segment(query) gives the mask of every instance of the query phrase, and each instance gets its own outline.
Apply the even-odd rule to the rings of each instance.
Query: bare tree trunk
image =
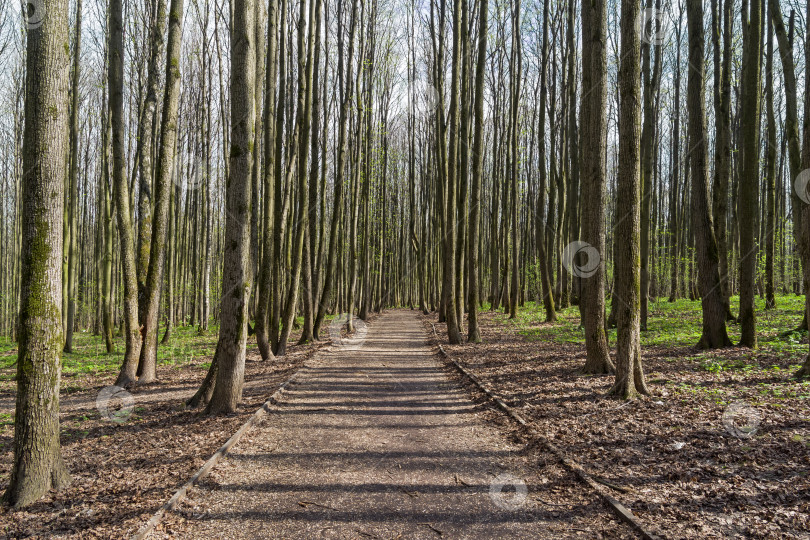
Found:
[[[604,219],[606,132],[606,8],[604,0],[582,0],[582,12],[583,30],[581,127],[582,131],[582,203],[583,241],[588,244],[588,271],[579,276],[582,284],[582,303],[584,319],[587,357],[583,372],[589,374],[611,373],[615,370],[609,355],[608,344],[605,329],[604,268],[605,242]],[[599,257],[598,263],[589,259],[593,257]]]
[[[615,233],[615,281],[614,304],[617,316],[616,380],[609,393],[624,399],[634,398],[638,394],[649,394],[641,362],[640,335],[640,303],[644,294],[641,290],[641,203],[640,165],[641,161],[640,134],[641,92],[639,88],[640,74],[640,39],[639,26],[640,0],[622,0],[621,11],[621,62],[618,77],[620,99],[619,112],[621,120],[619,138],[618,181],[616,203],[617,223]]]
[[[704,37],[702,0],[687,0],[687,9],[689,49],[688,100],[690,165],[691,169],[691,212],[699,274],[699,285],[703,315],[703,332],[697,347],[705,349],[723,347],[731,345],[725,326],[726,312],[720,287],[719,260],[709,201],[709,184],[707,162],[706,121],[704,95]]]
[[[314,64],[314,34],[315,22],[320,16],[322,0],[310,0],[309,11],[310,15],[307,27],[303,26],[306,15],[305,4],[301,1],[298,35],[298,54],[299,58],[298,73],[298,107],[297,130],[300,134],[301,143],[298,152],[298,194],[299,206],[290,273],[292,277],[283,314],[282,329],[277,352],[280,357],[286,353],[286,346],[293,326],[304,262],[304,244],[308,231],[309,209],[308,186],[308,169],[309,143],[312,109],[312,84]],[[306,29],[308,37],[305,48],[304,35]]]
[[[71,482],[61,455],[59,436],[59,392],[63,341],[62,326],[62,270],[65,175],[64,171],[67,155],[68,120],[64,105],[67,100],[69,53],[65,40],[68,33],[68,0],[53,0],[48,3],[47,17],[41,3],[29,6],[29,21],[39,18],[41,26],[29,28],[27,36],[25,100],[25,121],[23,145],[21,279],[16,408],[14,426],[14,457],[9,484],[3,500],[16,508],[30,505],[51,489],[61,490]],[[118,0],[111,0],[112,9]]]
[[[180,94],[180,74],[179,67],[181,51],[183,0],[171,0],[163,110],[160,133],[160,144],[156,175],[155,203],[148,271],[144,288],[143,325],[143,341],[138,372],[140,385],[156,380],[157,347],[159,324],[159,313],[164,274],[169,207],[173,185],[172,176],[174,170],[175,152],[177,144],[178,105]]]
[[[756,264],[758,259],[758,245],[755,237],[758,226],[759,206],[759,168],[760,88],[760,79],[762,39],[761,1],[752,0],[749,5],[749,13],[743,13],[743,61],[742,65],[740,106],[742,146],[740,150],[741,156],[740,190],[738,203],[740,238],[740,316],[741,334],[740,345],[755,348],[757,344],[756,330],[755,293]]]
[[[69,245],[63,247],[68,251],[67,274],[63,278],[67,283],[67,297],[62,302],[67,304],[67,311],[65,319],[65,336],[64,353],[72,352],[73,332],[76,321],[77,288],[78,252],[77,242],[78,186],[78,162],[79,156],[78,147],[79,127],[78,120],[81,38],[82,8],[82,0],[76,0],[76,12],[71,91],[70,128],[70,165],[68,178],[69,182],[68,206],[66,212],[70,231],[68,238]]]
[[[253,0],[234,0],[231,51],[231,130],[230,175],[226,188],[226,215],[220,333],[214,359],[218,364],[215,386],[206,410],[208,414],[230,413],[237,409],[243,391],[248,318],[248,303],[251,290],[250,230],[251,194],[251,176],[254,159],[253,132],[255,121],[255,42],[253,38],[255,10]]]
[[[338,0],[338,83],[341,93],[341,105],[338,122],[338,136],[337,140],[338,150],[337,169],[335,173],[334,204],[329,240],[329,247],[323,291],[322,292],[314,327],[314,335],[318,336],[327,311],[334,300],[334,276],[338,258],[337,247],[338,231],[343,215],[343,206],[347,145],[347,127],[349,110],[353,93],[353,67],[354,45],[356,33],[358,6],[358,0],[352,0],[352,10],[348,42],[348,52],[344,60],[342,6],[342,0]],[[346,73],[344,77],[344,61]]]
[[[268,49],[266,54],[264,120],[264,133],[263,224],[263,256],[259,272],[258,303],[255,322],[258,347],[263,360],[274,359],[269,338],[269,313],[272,299],[274,245],[273,240],[275,208],[275,190],[280,189],[280,180],[276,175],[276,127],[275,118],[278,63],[277,59],[278,27],[284,28],[284,24],[279,24],[279,0],[272,0],[269,4],[267,37],[268,41]]]
[[[766,190],[766,202],[765,211],[766,215],[765,232],[765,276],[766,300],[765,309],[772,309],[776,307],[775,295],[774,272],[776,213],[775,191],[776,175],[776,154],[777,148],[773,93],[773,86],[767,84],[766,92],[767,139],[765,172]],[[765,79],[769,81],[773,81],[773,33],[773,15],[768,18],[766,70]]]
[[[479,0],[479,17],[477,62],[475,78],[474,118],[473,164],[469,224],[469,233],[468,252],[469,262],[468,273],[469,277],[468,298],[469,313],[468,320],[468,342],[479,343],[481,339],[478,324],[479,268],[480,205],[483,164],[483,126],[484,74],[486,63],[488,20],[488,0]],[[423,302],[420,293],[420,305]]]
[[[116,381],[117,386],[128,386],[136,381],[140,352],[142,344],[142,333],[139,324],[137,267],[135,249],[135,242],[130,205],[130,188],[127,180],[124,132],[123,97],[124,74],[123,13],[121,0],[110,0],[110,29],[109,91],[111,122],[112,126],[113,176],[119,229],[124,297],[123,318],[126,341],[126,349],[123,365]]]

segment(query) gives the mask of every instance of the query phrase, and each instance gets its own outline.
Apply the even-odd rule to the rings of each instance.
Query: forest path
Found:
[[[426,344],[427,333],[416,311],[388,311],[371,325],[363,343],[321,352],[288,390],[280,403],[249,432],[209,476],[188,492],[188,497],[164,524],[174,537],[195,538],[555,538],[580,536],[632,536],[625,525],[617,522],[595,494],[574,479],[551,455],[514,443],[491,421],[498,416],[484,405],[475,403]]]

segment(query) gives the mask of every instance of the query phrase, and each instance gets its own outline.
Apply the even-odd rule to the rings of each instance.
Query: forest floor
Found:
[[[500,312],[484,311],[481,316],[482,343],[444,347],[450,354],[570,456],[579,462],[590,474],[615,486],[614,496],[632,510],[646,526],[666,538],[749,537],[766,538],[810,538],[810,381],[796,381],[791,377],[807,353],[807,337],[795,333],[780,338],[782,331],[796,327],[802,319],[803,297],[785,296],[777,298],[778,310],[758,311],[759,349],[733,348],[702,352],[695,348],[701,330],[699,302],[651,303],[648,331],[642,333],[643,362],[652,396],[625,402],[606,397],[614,376],[582,376],[578,372],[586,360],[577,307],[562,310],[556,323],[544,324],[542,307],[526,304],[512,321]],[[447,343],[445,324],[436,324],[441,343]],[[735,342],[739,337],[739,325],[729,324],[729,333]],[[435,313],[424,321],[436,323]]]
[[[96,538],[123,538],[139,529],[264,402],[289,377],[320,347],[315,345],[290,346],[287,356],[263,363],[254,342],[249,346],[245,374],[246,382],[242,406],[237,414],[216,417],[200,416],[200,410],[185,409],[184,401],[196,391],[210,364],[217,341],[217,327],[212,327],[201,336],[194,327],[174,328],[171,342],[159,348],[158,382],[129,389],[133,398],[130,410],[123,408],[114,422],[102,415],[96,403],[100,390],[114,382],[122,359],[123,341],[118,342],[118,353],[106,354],[102,339],[87,333],[76,333],[74,352],[64,355],[60,410],[62,454],[72,478],[71,486],[59,493],[51,493],[24,510],[17,511],[0,506],[0,538],[42,538],[65,537]],[[0,342],[0,490],[6,491],[13,457],[16,357],[15,345]],[[109,404],[110,414],[127,403],[114,397]],[[294,334],[291,343],[298,341]]]
[[[61,407],[62,451],[74,481],[66,491],[50,494],[22,512],[0,507],[0,538],[40,537],[121,538],[136,531],[260,407],[282,382],[307,363],[303,376],[276,406],[189,495],[189,499],[161,522],[154,537],[223,537],[264,535],[338,537],[470,537],[475,536],[634,537],[629,528],[615,519],[598,498],[538,445],[528,444],[518,428],[479,394],[471,393],[426,343],[435,314],[424,317],[422,326],[413,311],[394,310],[373,323],[359,350],[335,351],[328,340],[318,345],[293,346],[286,358],[262,363],[252,342],[249,346],[244,400],[239,414],[210,418],[182,406],[206,373],[216,342],[216,327],[201,336],[192,328],[176,328],[171,342],[159,350],[159,383],[132,388],[133,409],[115,422],[103,417],[95,403],[100,390],[114,381],[122,354],[104,354],[101,339],[86,333],[77,334],[75,352],[64,356]],[[500,312],[484,311],[481,317],[483,343],[445,347],[450,354],[532,422],[534,427],[601,481],[653,531],[667,538],[745,537],[806,538],[810,537],[810,384],[790,377],[807,352],[807,335],[780,333],[799,324],[804,298],[783,295],[776,310],[758,311],[759,349],[695,350],[700,330],[700,307],[698,302],[651,303],[649,329],[642,334],[644,365],[653,396],[625,402],[604,396],[614,377],[579,375],[585,355],[577,308],[561,309],[557,323],[542,323],[542,310],[528,302],[513,321]],[[0,490],[7,485],[12,458],[16,350],[13,344],[0,342]],[[441,342],[446,343],[445,325],[436,324]],[[729,324],[732,339],[738,339],[739,326]]]
[[[502,413],[494,412],[486,400],[474,400],[434,352],[417,311],[391,310],[370,325],[364,340],[348,347],[321,350],[272,409],[201,483],[191,489],[177,510],[167,515],[151,538],[527,538],[635,538],[635,534],[609,511],[600,498],[548,453],[511,437]]]

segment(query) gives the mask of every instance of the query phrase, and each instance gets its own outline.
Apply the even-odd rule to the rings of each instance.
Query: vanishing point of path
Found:
[[[371,324],[363,344],[321,352],[273,408],[199,485],[189,491],[188,497],[170,519],[173,536],[194,538],[502,538],[633,537],[627,526],[617,521],[590,489],[576,481],[549,453],[512,442],[499,415],[473,399],[427,345],[428,334],[415,311],[388,311]]]

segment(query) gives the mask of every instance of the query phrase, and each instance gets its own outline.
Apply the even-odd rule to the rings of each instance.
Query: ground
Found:
[[[469,530],[478,536],[635,536],[616,519],[598,497],[463,381],[427,345],[436,315],[424,317],[419,327],[414,310],[391,310],[371,324],[365,340],[347,351],[328,342],[295,346],[285,359],[262,363],[254,349],[249,350],[245,399],[239,414],[209,419],[181,406],[205,374],[216,340],[215,328],[203,336],[189,328],[178,329],[172,342],[161,350],[158,383],[133,390],[134,410],[119,423],[102,418],[94,403],[100,389],[113,383],[121,354],[103,355],[101,339],[80,332],[75,354],[65,356],[62,392],[62,446],[74,482],[64,493],[52,493],[25,511],[0,510],[0,537],[46,537],[119,538],[135,532],[235,432],[278,386],[306,363],[306,370],[273,411],[248,433],[178,509],[164,518],[154,537],[256,536],[283,529],[285,536],[458,538]],[[778,297],[778,310],[759,312],[760,350],[696,351],[700,315],[698,302],[652,303],[650,330],[642,335],[644,362],[653,396],[625,403],[605,396],[613,377],[583,377],[578,372],[585,358],[576,308],[564,309],[558,324],[542,324],[542,311],[532,304],[521,307],[516,321],[491,310],[482,313],[483,342],[444,348],[602,483],[654,532],[668,538],[743,537],[807,538],[810,531],[810,382],[790,378],[809,347],[801,334],[779,335],[801,320],[802,297]],[[0,489],[8,483],[13,432],[15,345],[0,342]],[[516,497],[510,484],[527,485],[527,498],[516,509],[508,506]],[[502,485],[506,509],[496,504],[489,491]],[[436,324],[440,341],[446,344],[444,325]]]
[[[633,537],[631,530],[617,520],[588,487],[581,483],[550,454],[512,440],[496,427],[485,404],[475,403],[427,344],[428,336],[415,311],[396,310],[385,313],[371,328],[361,344],[334,348],[318,355],[277,406],[219,468],[188,494],[188,498],[152,537],[211,538],[555,538],[577,536]]]
[[[642,333],[643,361],[653,396],[626,402],[605,397],[614,380],[613,376],[581,376],[578,371],[586,361],[577,307],[562,311],[559,323],[543,324],[543,309],[527,303],[514,321],[499,312],[482,312],[482,345],[444,346],[452,356],[492,388],[505,402],[527,416],[534,426],[595,475],[616,487],[614,495],[655,531],[668,538],[743,537],[808,538],[810,528],[810,381],[796,381],[791,377],[807,353],[807,341],[797,333],[779,337],[784,330],[799,325],[804,297],[778,297],[779,310],[759,312],[760,348],[756,350],[734,347],[717,351],[698,351],[694,346],[700,335],[700,310],[698,302],[652,303],[649,331]],[[733,340],[739,339],[739,326],[729,325]],[[446,344],[444,325],[436,324],[440,339]]]

